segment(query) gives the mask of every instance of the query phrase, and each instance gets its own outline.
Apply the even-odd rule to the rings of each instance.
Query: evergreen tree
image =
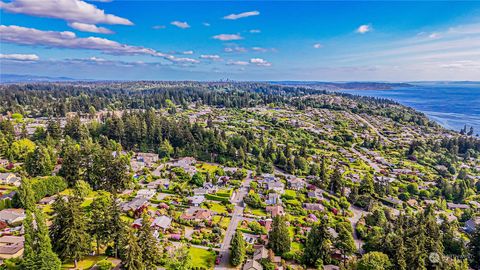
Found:
[[[142,217],[142,226],[138,232],[138,240],[139,246],[144,248],[142,256],[143,262],[147,270],[148,269],[155,269],[160,255],[160,252],[157,239],[154,237],[150,219],[148,214],[144,213]]]
[[[342,192],[344,185],[341,172],[340,173],[340,168],[337,166],[331,176],[330,183],[330,191],[333,193],[337,193],[337,194]]]
[[[108,243],[112,236],[115,232],[112,228],[113,213],[111,212],[112,198],[108,192],[99,192],[95,198],[90,206],[90,233],[96,240],[97,254],[101,253],[100,252],[100,247]]]
[[[269,247],[277,254],[282,254],[290,251],[291,245],[291,241],[289,233],[287,224],[284,216],[277,215],[273,220],[272,228],[269,234]]]
[[[390,261],[388,256],[386,254],[379,252],[370,252],[366,254],[357,262],[357,269],[360,270],[382,270],[389,269],[392,265]]]
[[[74,186],[75,182],[80,179],[80,175],[81,169],[82,158],[80,150],[80,146],[73,141],[67,137],[63,146],[62,157],[62,165],[59,174],[66,179],[70,186]]]
[[[352,254],[356,251],[355,243],[353,237],[351,229],[351,225],[348,223],[346,223],[346,226],[337,226],[338,228],[338,235],[336,239],[335,240],[335,245],[338,250],[340,250],[344,264],[347,257],[348,256]]]
[[[471,266],[475,269],[480,269],[480,225],[477,225],[475,231],[472,235],[470,240],[469,247]]]
[[[321,220],[313,226],[310,232],[307,237],[304,250],[303,261],[306,265],[311,266],[315,266],[317,262],[321,262],[326,265],[330,259],[330,248],[332,243],[331,241],[332,237],[329,231],[325,220]]]
[[[366,173],[360,184],[359,190],[359,194],[364,194],[373,195],[375,190],[374,187],[374,183],[372,174]]]
[[[143,262],[143,255],[142,257],[143,252],[141,248],[138,243],[138,239],[135,235],[132,229],[129,229],[128,232],[123,263],[123,268],[127,270],[146,270],[145,266]],[[148,246],[143,248],[148,249]]]
[[[245,239],[244,241],[243,235],[241,231],[237,230],[232,240],[231,245],[231,251],[230,262],[233,266],[237,266],[242,264],[243,263],[246,252]]]
[[[90,236],[87,231],[88,220],[81,205],[82,200],[77,197],[69,197],[67,202],[64,198],[58,198],[55,202],[53,208],[56,214],[53,220],[51,236],[54,244],[54,249],[55,251],[63,261],[72,260],[74,261],[75,267],[77,267],[77,262],[83,258],[90,250]]]
[[[42,176],[51,175],[55,164],[54,158],[45,146],[37,146],[34,151],[27,156],[25,163],[25,168],[27,172],[30,176]]]

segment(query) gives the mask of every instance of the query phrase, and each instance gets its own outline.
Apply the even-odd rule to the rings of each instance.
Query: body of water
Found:
[[[389,90],[342,90],[342,92],[358,95],[368,96],[391,99],[399,103],[413,108],[426,114],[430,119],[434,120],[446,128],[458,131],[466,125],[474,127],[474,134],[480,134],[480,82],[471,82],[461,83],[457,82],[455,83],[413,83],[414,87],[400,88]]]

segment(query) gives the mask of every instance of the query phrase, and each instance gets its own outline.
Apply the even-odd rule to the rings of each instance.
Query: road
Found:
[[[376,163],[372,161],[362,153],[355,149],[355,145],[357,144],[353,144],[351,147],[351,151],[353,152],[370,166],[375,170],[375,172],[379,173],[381,170],[381,168]]]
[[[350,217],[350,222],[353,229],[353,237],[357,248],[359,253],[363,253],[362,247],[364,243],[359,237],[356,231],[356,226],[361,217],[366,215],[368,212],[365,211],[358,207],[351,205],[349,210],[353,213],[353,217],[351,219]]]
[[[235,205],[231,220],[229,225],[225,232],[225,236],[221,245],[219,253],[221,257],[219,264],[215,266],[215,269],[219,270],[232,269],[236,269],[229,264],[230,249],[230,244],[239,223],[243,218],[243,213],[244,209],[243,204],[243,199],[248,192],[250,184],[252,180],[251,176],[253,172],[249,171],[247,177],[243,180],[242,185],[238,190],[231,202]]]
[[[352,114],[353,116],[359,120],[364,123],[370,128],[381,138],[386,142],[391,143],[391,141],[386,137],[379,132],[378,129],[365,119],[360,116],[361,115],[356,114]]]

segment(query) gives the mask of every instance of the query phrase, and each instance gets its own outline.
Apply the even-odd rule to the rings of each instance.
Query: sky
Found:
[[[78,79],[118,80],[243,80],[375,81],[480,80],[480,1],[303,1],[199,1],[49,0],[0,0],[0,74],[17,74],[58,77],[63,76]]]

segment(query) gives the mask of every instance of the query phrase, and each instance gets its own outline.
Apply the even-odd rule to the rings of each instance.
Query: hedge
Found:
[[[229,198],[227,197],[217,196],[219,195],[206,194],[205,197],[207,199],[216,201],[225,202],[229,202]]]

